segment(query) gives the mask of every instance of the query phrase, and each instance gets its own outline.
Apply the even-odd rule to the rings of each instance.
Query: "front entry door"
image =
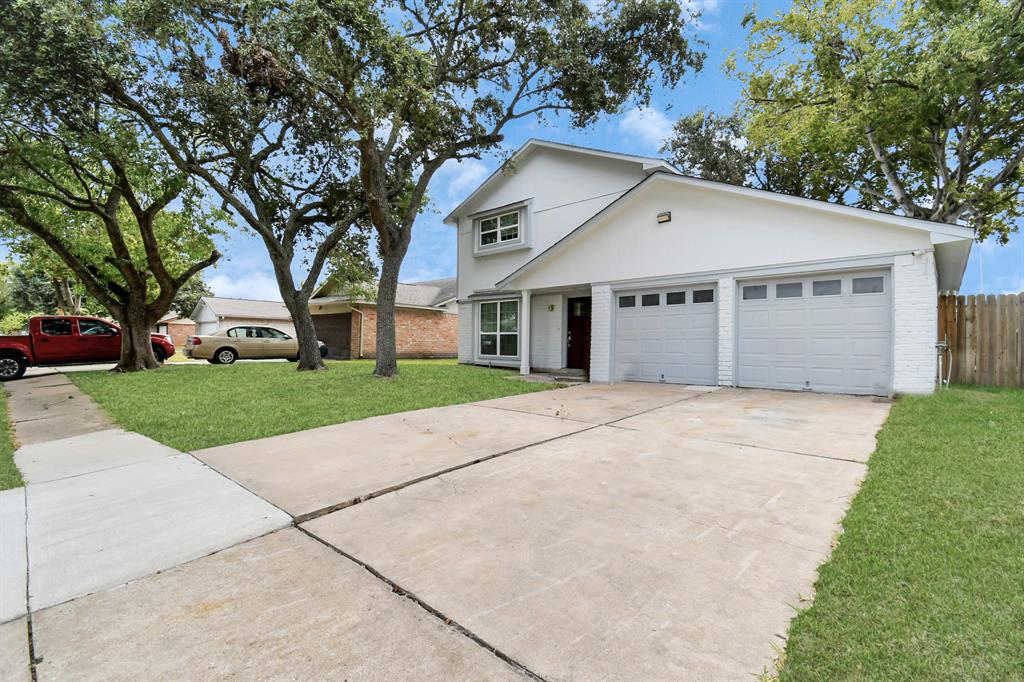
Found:
[[[568,298],[567,343],[567,368],[581,369],[589,372],[590,364],[591,330],[591,297]]]

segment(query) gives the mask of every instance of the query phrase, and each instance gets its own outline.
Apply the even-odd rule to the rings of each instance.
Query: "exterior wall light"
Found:
[[[671,222],[671,211],[666,211],[657,214],[657,221],[659,224]]]

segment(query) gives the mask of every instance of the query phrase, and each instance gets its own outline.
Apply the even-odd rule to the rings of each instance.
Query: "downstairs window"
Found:
[[[479,355],[490,357],[518,357],[518,323],[519,301],[512,300],[480,303],[479,348]]]

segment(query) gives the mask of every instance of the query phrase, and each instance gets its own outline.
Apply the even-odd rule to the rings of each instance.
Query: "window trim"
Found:
[[[519,299],[496,299],[494,300],[482,301],[477,305],[476,324],[476,336],[475,351],[477,357],[494,361],[514,361],[519,359],[521,354],[521,303]],[[516,332],[501,332],[501,313],[502,305],[514,304],[516,308]],[[483,306],[495,303],[497,312],[495,331],[486,333],[482,328],[483,318]],[[501,355],[501,336],[516,336],[516,355]],[[497,354],[485,354],[482,350],[482,338],[485,334],[496,336],[495,347]]]
[[[745,284],[741,286],[741,301],[759,301],[768,300],[769,296],[769,288],[768,284]],[[755,289],[759,294],[762,289],[763,291],[763,296],[756,296],[752,295],[748,298],[747,293],[748,288],[752,294],[755,293]]]
[[[532,203],[532,199],[487,210],[471,216],[472,224],[473,254],[477,256],[526,248],[530,248],[530,207]],[[518,234],[515,239],[502,239],[501,235],[504,228],[501,227],[501,217],[516,213]],[[494,230],[487,230],[487,233],[495,233],[498,241],[488,244],[482,244],[483,233],[482,222],[495,218],[497,224]]]
[[[884,274],[871,274],[873,275],[851,276],[850,291],[850,296],[877,296],[886,294],[887,285],[886,284],[886,278]],[[858,280],[863,280],[866,279],[874,279],[881,280],[881,291],[861,292],[856,292],[855,283]]]
[[[797,281],[775,281],[773,288],[774,299],[779,300],[799,299],[805,297],[804,290],[804,282],[801,280]],[[786,286],[794,286],[799,287],[799,294],[780,296],[779,293],[779,288]]]
[[[693,305],[701,305],[716,304],[716,294],[717,288],[713,286],[708,287],[698,288],[693,288],[690,297]],[[707,301],[696,301],[696,294],[700,292],[706,292],[704,291],[711,292],[711,300]]]
[[[839,297],[843,296],[843,276],[834,277],[817,278],[811,278],[811,298],[832,297]],[[839,293],[819,294],[815,292],[815,284],[819,282],[839,282]]]

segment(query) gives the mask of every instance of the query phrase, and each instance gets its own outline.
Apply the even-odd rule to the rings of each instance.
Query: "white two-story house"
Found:
[[[585,370],[593,382],[645,381],[885,395],[901,392],[930,393],[936,381],[937,292],[959,289],[974,235],[969,228],[902,217],[687,177],[663,160],[531,140],[463,201],[445,220],[458,229],[459,360],[464,363],[516,367],[523,373],[570,368]]]

